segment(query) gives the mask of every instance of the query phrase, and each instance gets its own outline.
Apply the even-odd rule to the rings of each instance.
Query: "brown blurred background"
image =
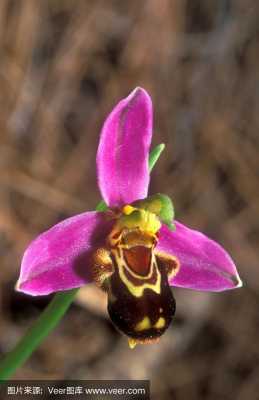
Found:
[[[64,218],[95,207],[100,197],[96,183],[95,156],[100,129],[105,117],[116,103],[137,86],[144,86],[152,96],[155,114],[153,145],[164,142],[167,146],[152,175],[151,192],[165,192],[174,200],[178,219],[219,241],[233,256],[244,282],[244,288],[220,294],[197,293],[186,290],[174,289],[177,302],[177,314],[174,323],[158,345],[141,346],[129,351],[126,339],[117,333],[103,311],[100,292],[91,287],[84,289],[59,326],[15,375],[19,379],[93,379],[151,379],[152,399],[164,400],[229,399],[242,400],[259,399],[259,260],[259,41],[259,5],[253,0],[0,0],[0,246],[1,257],[0,280],[0,355],[10,350],[48,302],[49,298],[34,298],[13,292],[22,254],[29,241],[39,233]]]

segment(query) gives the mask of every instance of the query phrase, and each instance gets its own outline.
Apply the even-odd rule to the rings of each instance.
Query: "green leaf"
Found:
[[[161,143],[162,144],[157,145],[151,152],[149,156],[149,171],[151,172],[153,168],[158,160],[162,152],[165,148],[165,144]]]
[[[174,209],[173,204],[170,198],[167,196],[163,194],[155,194],[143,200],[136,201],[133,205],[135,207],[144,209],[157,215],[163,223],[164,223],[172,230],[176,229],[172,221],[174,220]]]
[[[96,211],[98,211],[102,212],[107,210],[108,208],[108,207],[104,201],[102,201],[104,200],[100,201],[96,207]]]

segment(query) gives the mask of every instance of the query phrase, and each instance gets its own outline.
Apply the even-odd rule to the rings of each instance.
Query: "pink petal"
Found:
[[[160,237],[157,249],[175,256],[180,260],[180,269],[177,275],[171,281],[169,285],[205,291],[221,291],[236,288],[243,285],[240,279],[234,263],[228,254],[219,244],[197,231],[191,229],[176,221],[176,231],[169,230],[167,226],[163,225],[160,231]]]
[[[91,280],[91,257],[93,250],[100,246],[104,245],[105,239],[112,226],[112,222],[106,219],[105,213],[93,212],[86,212],[67,219],[59,223],[40,235],[32,242],[24,253],[19,280],[17,286],[17,290],[32,295],[45,295],[53,292],[66,290],[82,286]]]
[[[148,162],[149,150],[152,134],[152,105],[151,98],[143,88],[136,88],[129,96],[118,103],[106,120],[103,126],[97,154],[97,167],[99,187],[103,198],[110,207],[115,207],[131,203],[136,200],[145,198],[147,195],[150,176],[149,177]]]

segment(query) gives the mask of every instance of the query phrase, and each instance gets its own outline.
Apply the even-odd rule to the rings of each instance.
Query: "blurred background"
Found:
[[[74,214],[94,208],[100,199],[95,176],[95,155],[102,123],[115,104],[137,86],[143,86],[151,94],[154,105],[154,145],[164,141],[166,148],[152,175],[151,193],[164,192],[171,196],[176,207],[177,219],[204,232],[222,244],[231,254],[237,265],[244,283],[244,288],[220,294],[197,293],[189,290],[173,289],[178,306],[175,321],[158,345],[139,346],[134,350],[129,349],[125,338],[118,334],[107,317],[102,293],[90,286],[82,290],[60,325],[44,342],[25,365],[14,376],[19,379],[151,379],[152,398],[160,400],[211,399],[259,399],[259,315],[258,311],[259,289],[259,72],[259,5],[253,0],[41,0],[0,0],[0,248],[1,258],[0,281],[0,355],[11,349],[49,301],[51,297],[33,298],[14,292],[23,251],[31,239],[55,223]]]

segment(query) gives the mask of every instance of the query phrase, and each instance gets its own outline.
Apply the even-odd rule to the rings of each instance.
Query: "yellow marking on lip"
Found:
[[[152,254],[151,265],[149,277],[150,277],[156,268],[157,278],[155,284],[145,282],[146,277],[143,278],[141,275],[137,275],[130,270],[127,266],[124,259],[120,256],[117,250],[112,252],[114,255],[118,269],[119,275],[121,279],[132,295],[138,298],[142,297],[145,289],[152,289],[155,293],[160,294],[161,292],[161,275],[156,263],[155,257],[153,253]],[[143,281],[143,285],[139,286],[134,285],[127,277],[124,272],[124,267],[134,278],[134,276]]]
[[[163,317],[159,317],[159,318],[155,324],[154,326],[157,330],[158,329],[164,328],[165,324],[165,319]]]
[[[145,316],[143,319],[143,320],[136,324],[135,328],[135,332],[136,330],[137,332],[147,330],[151,328],[151,322],[149,318],[150,317]]]

